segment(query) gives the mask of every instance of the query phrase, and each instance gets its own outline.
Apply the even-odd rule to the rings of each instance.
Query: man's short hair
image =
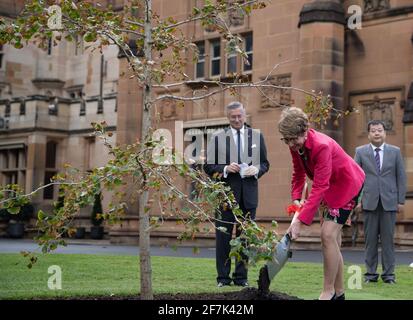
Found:
[[[242,103],[238,101],[234,101],[234,102],[229,103],[226,107],[227,114],[230,110],[232,110],[236,109],[241,108],[245,110],[245,109]]]
[[[370,120],[367,125],[367,130],[369,133],[371,125],[372,126],[381,125],[382,125],[383,128],[386,132],[386,127],[384,122],[380,120]]]

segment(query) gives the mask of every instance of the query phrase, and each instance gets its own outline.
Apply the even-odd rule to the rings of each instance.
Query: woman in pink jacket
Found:
[[[356,204],[358,195],[362,187],[365,175],[363,171],[351,157],[338,145],[336,141],[324,134],[309,128],[309,121],[307,115],[299,108],[292,107],[283,111],[278,126],[284,142],[289,146],[293,162],[292,189],[292,201],[301,208],[295,215],[287,232],[291,234],[292,239],[299,237],[302,225],[310,225],[322,201],[327,208],[323,215],[321,230],[321,237],[324,265],[324,283],[323,290],[319,297],[320,300],[344,299],[343,259],[340,251],[341,241],[341,230]],[[307,200],[300,199],[305,185],[306,175],[313,181],[311,191]]]

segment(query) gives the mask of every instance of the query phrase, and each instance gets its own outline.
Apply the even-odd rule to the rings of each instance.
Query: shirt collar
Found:
[[[231,126],[231,130],[233,134],[234,135],[238,134],[237,133],[237,130],[232,127]],[[245,127],[244,125],[240,130],[240,134],[243,135],[244,135]]]
[[[384,144],[386,143],[384,143],[380,146],[378,147],[374,146],[371,142],[370,144],[374,152],[376,148],[379,148],[381,152],[382,151],[384,150]]]

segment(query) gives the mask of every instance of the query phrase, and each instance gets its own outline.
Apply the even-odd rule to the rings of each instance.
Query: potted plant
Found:
[[[10,211],[6,209],[2,209],[2,215],[6,215],[5,220],[6,218],[9,222],[7,229],[7,233],[9,237],[14,238],[23,238],[25,229],[25,222],[31,220],[29,219],[33,216],[34,208],[30,203],[21,207],[18,213],[10,213]],[[6,210],[6,212],[3,211]]]
[[[74,237],[77,239],[83,239],[85,236],[86,231],[85,227],[77,227],[76,230]]]
[[[104,235],[104,227],[102,226],[101,225],[103,221],[102,219],[98,218],[97,214],[101,214],[103,213],[101,200],[101,193],[95,195],[94,205],[93,205],[91,218],[92,224],[90,235],[91,239],[102,239]]]

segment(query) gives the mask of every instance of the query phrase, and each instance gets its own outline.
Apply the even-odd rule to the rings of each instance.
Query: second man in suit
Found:
[[[258,179],[269,170],[265,143],[262,134],[258,131],[246,126],[246,112],[244,106],[238,101],[227,104],[226,111],[230,126],[215,133],[208,144],[207,153],[207,162],[204,166],[205,172],[212,177],[220,176],[225,183],[230,186],[237,202],[245,217],[249,216],[251,219],[255,219],[256,209],[258,205]],[[233,280],[235,285],[248,286],[247,277],[247,269],[243,260],[237,262],[231,279],[230,275],[231,268],[230,249],[230,244],[234,227],[236,227],[236,236],[240,236],[241,232],[234,215],[230,209],[220,208],[216,221],[216,262],[218,287],[230,285]],[[221,227],[226,228],[224,232]]]
[[[381,277],[384,282],[390,284],[395,283],[395,272],[394,233],[396,218],[396,213],[402,211],[405,200],[406,188],[406,177],[401,153],[398,147],[385,143],[386,134],[384,122],[373,120],[368,123],[368,134],[369,144],[356,148],[355,156],[355,160],[362,168],[366,175],[361,203],[358,207],[358,211],[363,210],[364,222],[365,252],[365,261],[366,267],[365,282],[377,282],[379,275],[377,274],[378,256],[378,244],[380,239],[382,250],[382,272]]]

